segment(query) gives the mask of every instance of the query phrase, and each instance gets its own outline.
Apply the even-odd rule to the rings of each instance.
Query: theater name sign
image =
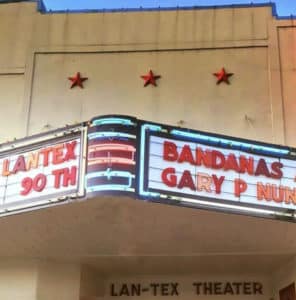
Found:
[[[81,125],[66,128],[1,145],[0,152],[0,214],[4,215],[79,199],[86,200],[104,193],[120,195],[127,194],[137,199],[198,208],[210,209],[295,221],[296,195],[296,150],[291,148],[229,137],[152,123],[125,116],[101,116]]]

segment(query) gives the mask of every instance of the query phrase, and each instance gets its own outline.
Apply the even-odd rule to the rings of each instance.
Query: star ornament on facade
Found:
[[[227,73],[224,67],[219,71],[220,72],[214,73],[212,74],[217,77],[217,81],[216,83],[218,86],[221,82],[225,82],[226,84],[230,84],[229,79],[229,77],[233,76],[233,73]]]
[[[160,75],[156,75],[151,71],[153,70],[150,70],[147,75],[142,75],[141,77],[144,81],[144,87],[148,86],[150,84],[154,86],[157,86],[156,81],[158,79],[162,77]]]
[[[70,77],[68,78],[72,83],[70,88],[72,89],[73,88],[76,86],[80,86],[78,87],[83,88],[83,82],[89,79],[86,77],[81,77],[81,76],[80,72],[77,72],[74,77]]]

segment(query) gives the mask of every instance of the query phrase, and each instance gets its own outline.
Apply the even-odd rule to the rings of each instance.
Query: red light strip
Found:
[[[124,144],[103,144],[99,145],[95,145],[89,146],[89,153],[95,152],[97,151],[101,151],[116,150],[130,152],[135,152],[136,150],[134,146],[132,146]]]
[[[128,159],[117,157],[99,157],[101,158],[89,159],[88,164],[89,166],[97,164],[104,164],[108,163],[110,164],[114,163],[130,165],[135,165],[135,161],[131,160],[132,159]]]

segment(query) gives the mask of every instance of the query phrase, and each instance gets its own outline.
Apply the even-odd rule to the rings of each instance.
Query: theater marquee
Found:
[[[238,139],[189,130],[147,123],[142,125],[141,138],[140,185],[139,191],[141,195],[155,201],[177,204],[234,211],[242,213],[279,216],[293,216],[296,205],[296,164],[294,151],[287,147],[277,146]]]
[[[199,208],[281,219],[295,222],[296,196],[296,149],[240,139],[148,122],[127,116],[109,115],[92,118],[89,122],[30,137],[0,146],[0,216],[11,213],[73,200],[77,198],[85,200],[103,195],[127,196],[142,200]]]
[[[56,203],[74,197],[80,197],[84,195],[84,191],[83,178],[84,174],[83,151],[84,129],[81,127],[72,127],[22,140],[2,146],[0,156],[0,213],[6,213]]]

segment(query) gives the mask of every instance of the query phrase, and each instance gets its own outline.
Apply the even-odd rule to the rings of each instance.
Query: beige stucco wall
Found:
[[[80,280],[80,265],[60,262],[52,262],[40,261],[38,264],[38,275],[36,287],[36,299],[41,300],[51,300],[55,294],[56,299],[65,300],[79,300]]]
[[[289,102],[277,97],[280,83],[277,79],[280,69],[276,57],[276,36],[273,32],[276,25],[273,20],[270,7],[257,7],[220,9],[76,14],[55,14],[43,15],[37,12],[33,2],[0,5],[2,35],[2,45],[0,59],[0,75],[2,69],[3,75],[0,80],[6,87],[3,92],[4,99],[17,98],[6,105],[8,112],[1,112],[4,120],[9,119],[11,130],[0,137],[1,141],[39,132],[86,120],[96,115],[115,113],[132,115],[144,119],[208,131],[270,142],[285,143],[283,103],[289,106]],[[143,89],[143,80],[139,77],[150,69],[161,75],[157,88],[150,86]],[[89,78],[85,83],[85,89],[69,89],[70,83],[67,78],[78,71]],[[235,74],[231,79],[231,85],[217,85],[213,73],[223,68]],[[23,82],[6,84],[6,73],[18,73],[17,78],[23,78]],[[8,113],[16,108],[18,113],[17,117],[12,118]],[[294,141],[288,133],[288,141],[292,146]],[[20,27],[24,33],[20,35]],[[288,106],[285,110],[291,111]]]
[[[0,131],[1,141],[4,142],[20,136],[20,132],[22,132],[24,124],[22,117],[23,117],[22,113],[24,108],[24,74],[4,74],[0,76],[0,88],[2,92],[0,99],[1,110],[0,127]]]
[[[281,82],[282,88],[283,110],[285,123],[286,139],[289,144],[294,143],[295,139],[295,129],[296,129],[294,120],[296,111],[295,96],[295,91],[296,77],[295,79],[296,61],[295,51],[296,49],[296,29],[293,21],[288,22],[287,24],[282,24],[277,28],[279,47],[279,56],[280,62]]]
[[[13,299],[18,300],[31,300],[36,299],[37,270],[37,264],[35,261],[16,259],[8,259],[0,261],[0,300],[9,300]]]
[[[95,114],[100,115],[113,113],[134,115],[140,118],[177,125],[181,119],[185,122],[184,126],[238,136],[245,132],[244,137],[268,141],[272,140],[272,130],[271,109],[268,96],[267,49],[262,47],[253,48],[208,50],[204,49],[188,51],[176,51],[124,53],[44,54],[37,54],[35,58],[35,67],[31,103],[29,130],[30,134],[42,131],[48,124],[52,128],[71,123],[92,118]],[[231,86],[224,85],[216,86],[212,73],[222,61],[233,72],[237,75],[233,78]],[[70,90],[67,78],[68,74],[72,74],[78,69],[89,78],[83,90],[74,89]],[[162,75],[158,88],[148,87],[144,89],[140,75],[150,68]],[[256,66],[257,80],[253,80],[254,72],[253,67]],[[252,64],[249,64],[249,56],[254,57]],[[253,118],[248,123],[246,117]]]
[[[78,264],[35,259],[6,258],[0,260],[0,300],[9,300],[13,299],[18,300],[50,300],[54,299],[65,300],[80,300],[80,291],[82,285],[82,290],[86,295],[90,290],[87,284],[94,283],[94,278],[85,278],[85,267],[83,267]],[[97,279],[96,286],[100,286],[101,282]]]
[[[100,270],[85,265],[60,261],[44,260],[19,260],[12,259],[1,260],[0,265],[0,296],[1,300],[8,300],[12,299],[21,300],[49,300],[53,299],[66,300],[92,300],[103,299],[107,300],[116,299],[156,299],[188,299],[193,300],[198,298],[202,300],[218,298],[222,300],[232,297],[238,300],[242,299],[268,300],[276,295],[273,293],[274,289],[270,277],[259,272],[255,273],[245,272],[223,272],[215,273],[207,272],[184,275],[177,274],[161,275],[156,274],[144,275],[130,274],[127,276],[107,276],[100,273]],[[227,282],[257,282],[263,285],[263,294],[242,295],[242,288],[239,295],[204,295],[201,288],[201,295],[197,295],[196,288],[193,284],[197,282],[220,282],[224,285]],[[178,296],[162,296],[159,288],[157,290],[157,295],[153,295],[153,290],[150,286],[151,283],[161,284],[164,283],[169,283],[169,291],[171,291],[170,283],[178,284]],[[150,290],[141,292],[141,296],[119,296],[120,290],[123,284],[127,284],[128,288],[132,284],[141,284],[142,288],[150,287]],[[113,290],[114,294],[112,296],[111,287],[112,283],[114,286]]]

